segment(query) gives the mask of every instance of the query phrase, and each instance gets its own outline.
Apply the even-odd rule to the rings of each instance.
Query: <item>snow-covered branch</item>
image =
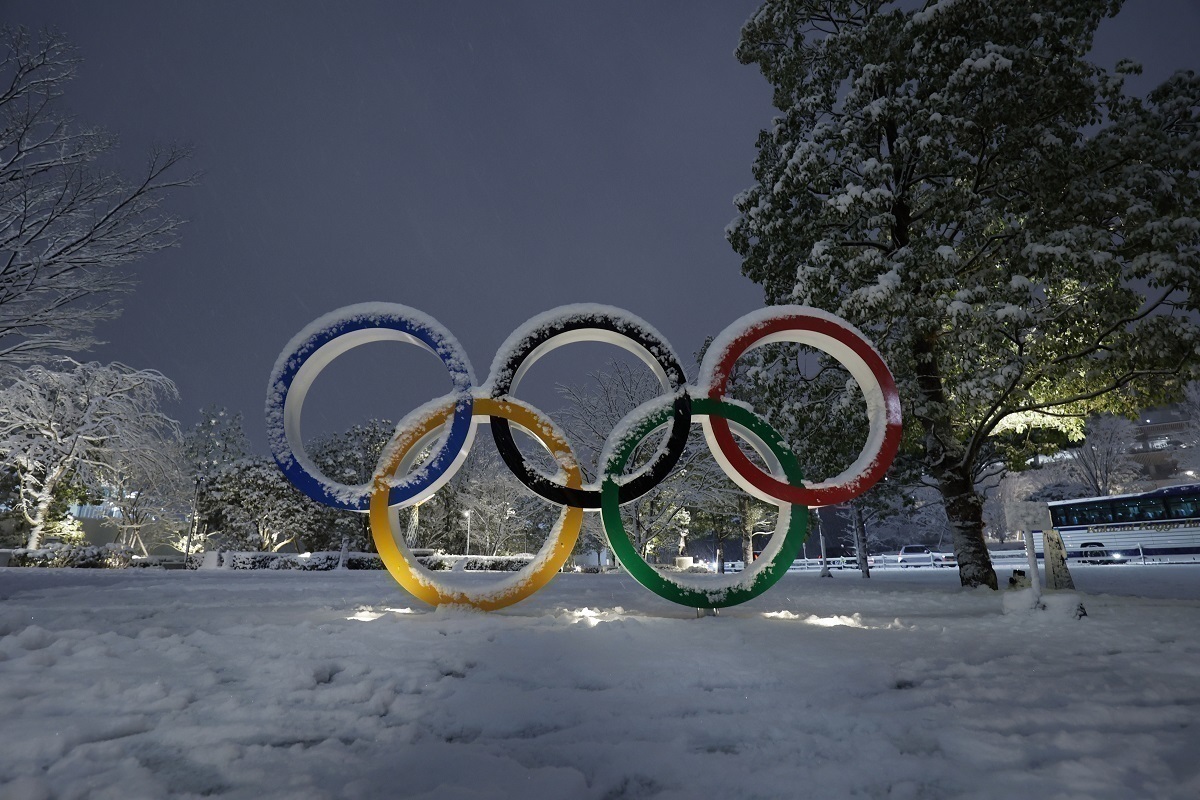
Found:
[[[184,148],[157,149],[151,153],[144,173],[132,184],[94,165],[113,147],[113,137],[102,131],[80,127],[57,111],[58,102],[77,65],[69,45],[53,33],[36,42],[22,29],[4,29],[2,39],[7,54],[0,64],[0,111],[7,123],[0,128],[0,365],[33,362],[55,352],[75,352],[89,348],[95,323],[117,315],[116,297],[133,286],[123,267],[174,243],[182,222],[157,211],[166,192],[193,183],[196,176],[179,171],[189,152]]]

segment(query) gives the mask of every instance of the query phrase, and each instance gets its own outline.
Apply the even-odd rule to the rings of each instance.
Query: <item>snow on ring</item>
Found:
[[[726,328],[711,344],[702,361],[698,389],[714,399],[723,398],[735,362],[748,351],[770,343],[791,342],[811,346],[833,356],[847,369],[858,384],[866,402],[869,427],[867,442],[856,460],[838,476],[822,482],[793,487],[761,471],[739,449],[724,418],[712,416],[702,419],[706,439],[725,471],[745,491],[768,502],[780,500],[811,506],[837,505],[863,493],[885,475],[899,448],[902,433],[900,401],[894,378],[879,353],[858,330],[839,317],[814,308],[802,306],[773,306],[745,315]]]
[[[295,486],[317,502],[345,510],[367,511],[372,484],[348,485],[333,480],[324,475],[304,450],[301,433],[301,417],[304,400],[315,378],[339,355],[360,345],[380,341],[397,341],[417,345],[437,356],[449,370],[453,389],[447,397],[455,403],[454,418],[435,455],[423,466],[420,474],[391,489],[391,503],[401,503],[439,480],[466,446],[471,428],[473,372],[464,350],[454,337],[432,317],[401,304],[364,303],[343,308],[316,319],[291,339],[276,361],[269,381],[266,408],[267,432],[272,453],[281,471]]]

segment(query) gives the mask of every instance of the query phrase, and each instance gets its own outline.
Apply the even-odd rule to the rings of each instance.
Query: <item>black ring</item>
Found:
[[[513,378],[523,363],[538,347],[562,334],[583,330],[600,330],[615,333],[634,342],[652,356],[666,374],[672,391],[678,392],[686,383],[686,376],[672,348],[643,324],[624,315],[595,310],[581,311],[573,308],[554,320],[539,319],[537,327],[514,347],[510,348],[507,363],[493,367],[492,398],[502,399],[509,394]],[[575,489],[561,485],[532,469],[515,443],[508,420],[492,417],[489,424],[499,454],[516,477],[534,493],[555,504],[595,510],[601,507],[601,496],[599,490]],[[686,392],[679,392],[673,403],[673,416],[666,446],[642,473],[619,488],[619,503],[624,504],[644,495],[661,482],[677,464],[685,447],[691,422],[691,400]]]

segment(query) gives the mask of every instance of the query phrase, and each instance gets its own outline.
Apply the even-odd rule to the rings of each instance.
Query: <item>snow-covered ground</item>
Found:
[[[850,572],[790,574],[758,600],[707,619],[661,600],[623,575],[561,575],[532,599],[497,613],[429,608],[413,601],[384,572],[199,572],[0,569],[0,797],[11,798],[141,798],[205,796],[228,798],[703,798],[1196,798],[1200,793],[1200,566],[1074,567],[1079,594],[1053,596],[1046,611],[1029,611],[1029,593],[959,589],[955,570],[880,571],[867,582]],[[1082,600],[1088,615],[1076,621],[1071,612]]]

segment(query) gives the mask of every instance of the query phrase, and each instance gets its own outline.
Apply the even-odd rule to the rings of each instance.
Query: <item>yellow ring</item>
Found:
[[[375,472],[369,506],[369,514],[372,536],[383,562],[395,580],[418,599],[435,606],[445,603],[468,605],[488,612],[511,605],[535,593],[549,582],[568,559],[577,541],[583,518],[583,508],[565,506],[548,539],[532,562],[510,577],[500,581],[498,586],[472,591],[451,588],[438,581],[434,573],[413,560],[403,537],[396,529],[388,509],[389,481],[411,448],[426,435],[445,423],[455,408],[451,403],[427,417],[412,429],[405,429],[401,442],[386,455]],[[531,408],[514,400],[501,401],[489,398],[474,398],[473,416],[498,416],[512,421],[535,436],[550,453],[566,474],[566,485],[574,489],[582,487],[582,476],[578,464],[565,439],[551,420],[542,417]]]

